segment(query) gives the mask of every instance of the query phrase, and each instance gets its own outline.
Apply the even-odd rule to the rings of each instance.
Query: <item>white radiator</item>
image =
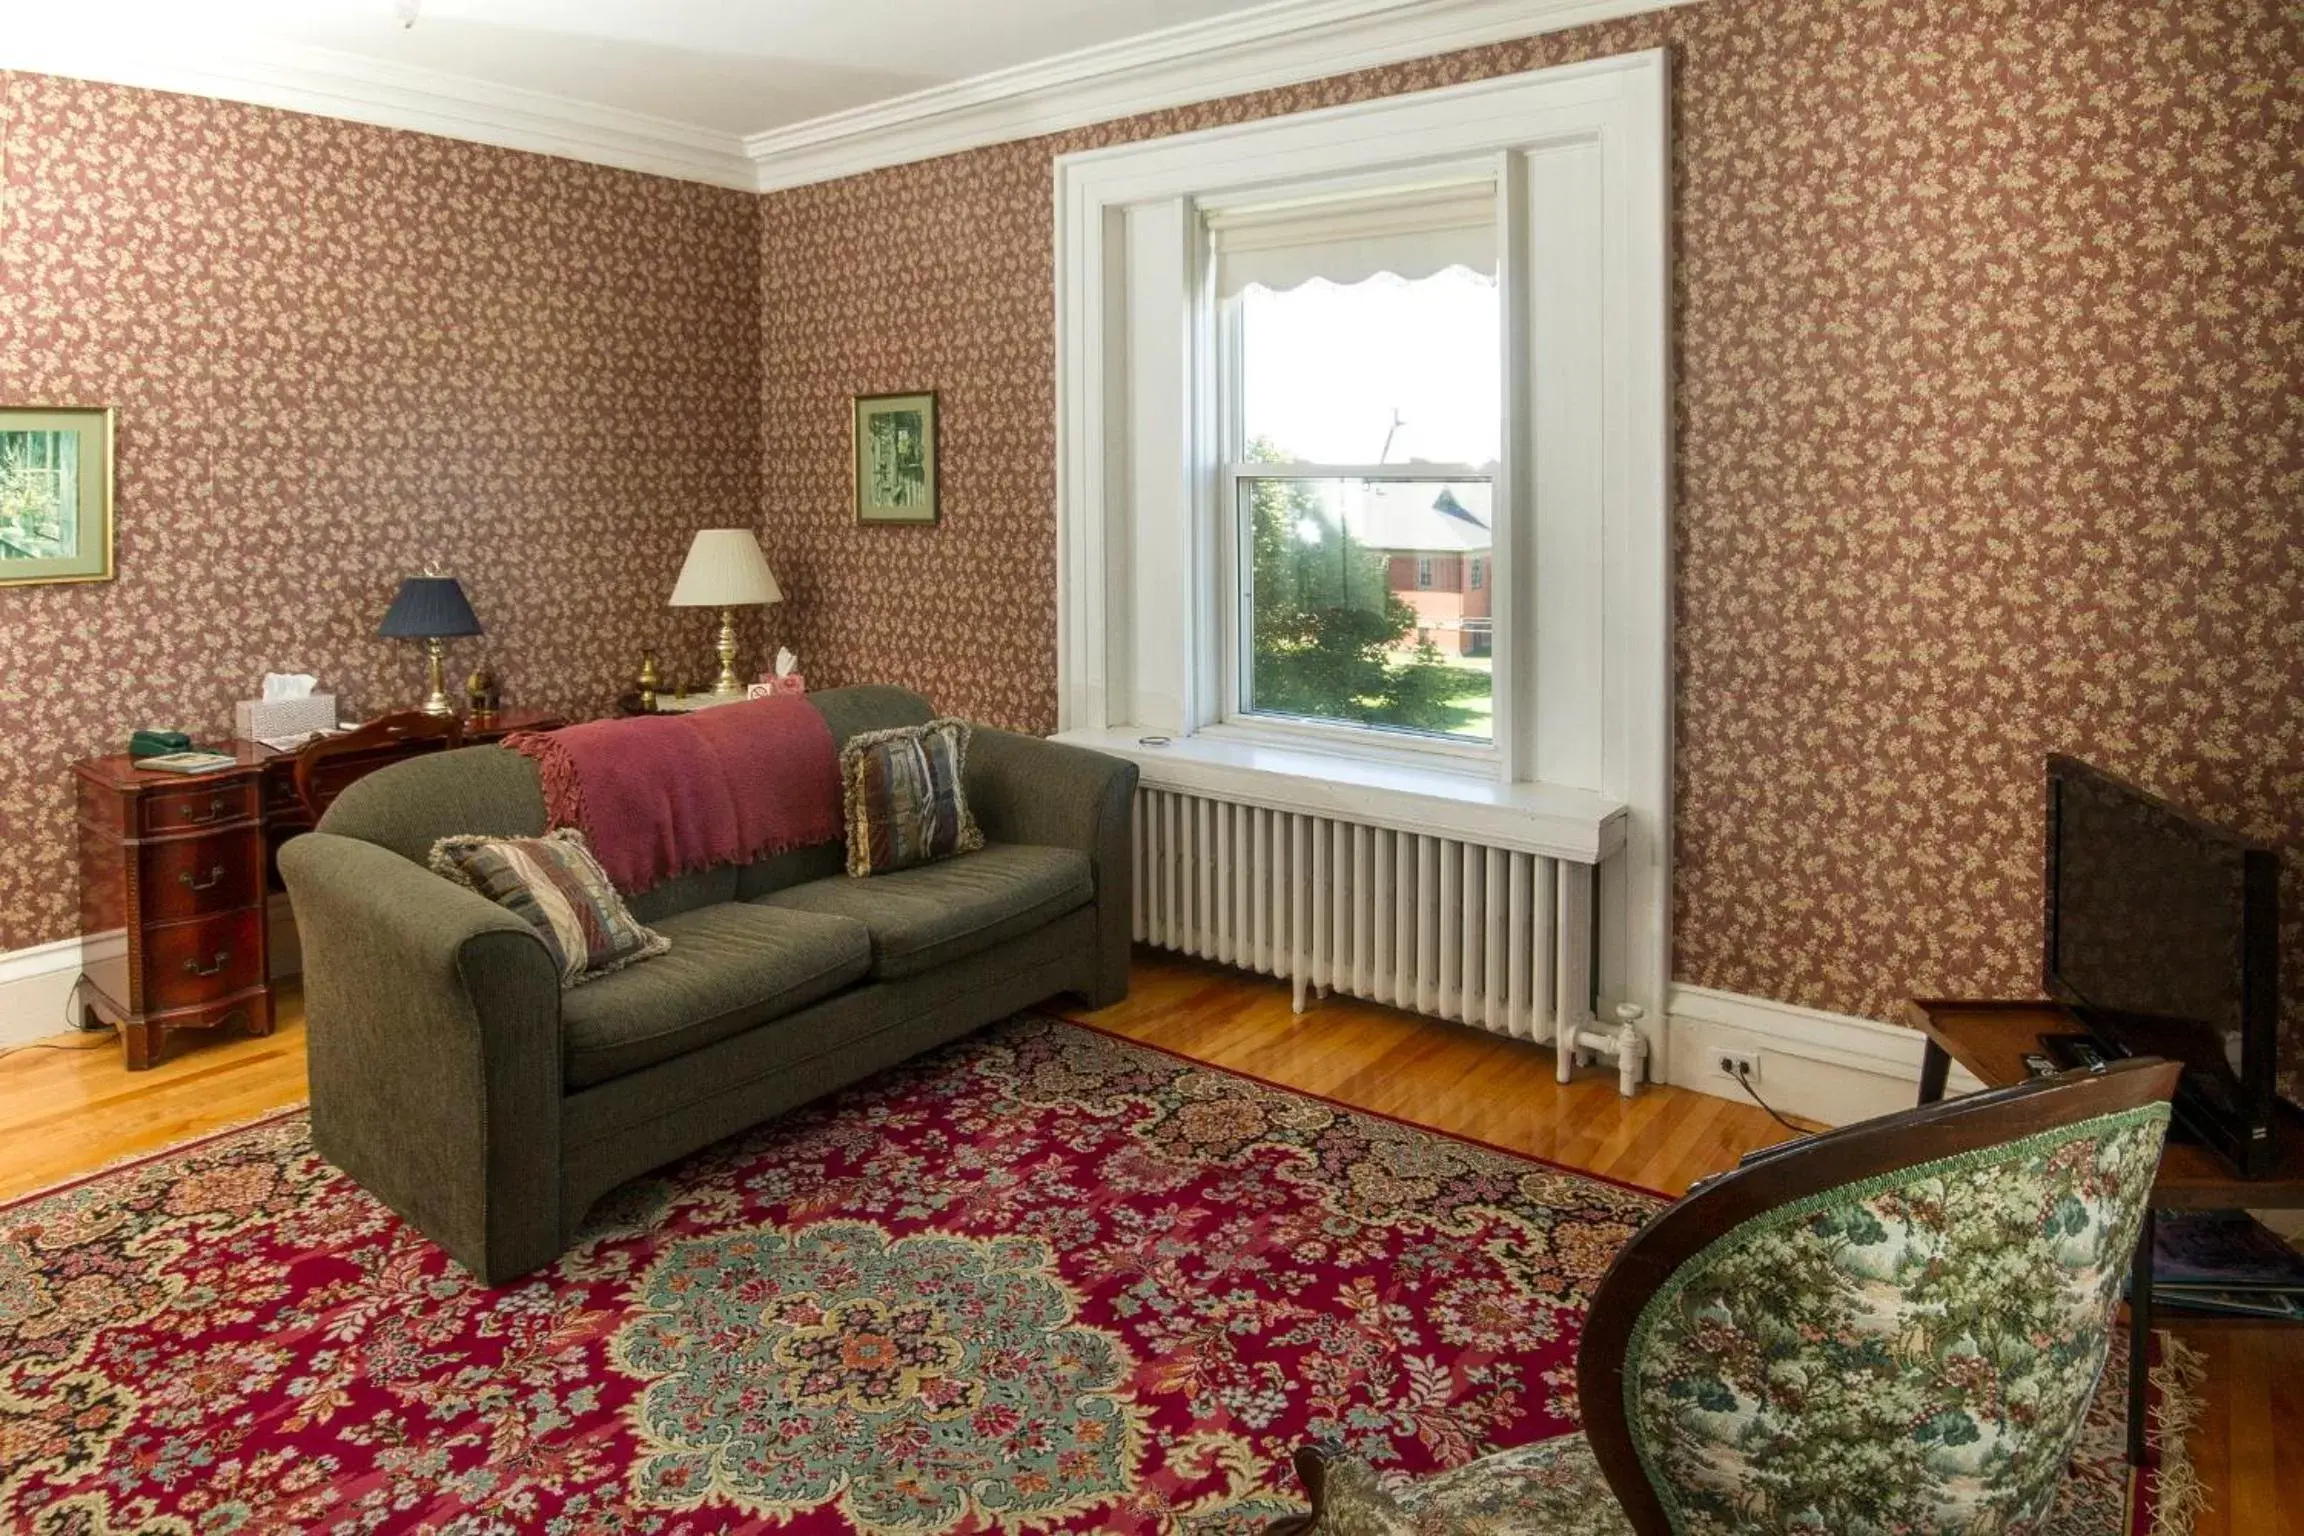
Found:
[[[1135,938],[1141,942],[1292,981],[1298,1012],[1313,989],[1330,990],[1536,1042],[1569,1041],[1559,1055],[1562,1080],[1579,1050],[1618,1053],[1637,1030],[1593,1034],[1594,870],[1591,865],[1407,830],[1146,787],[1135,798]],[[1623,1063],[1626,1093],[1638,1079],[1638,1051]]]

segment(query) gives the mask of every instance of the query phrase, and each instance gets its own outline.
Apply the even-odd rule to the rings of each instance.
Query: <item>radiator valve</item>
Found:
[[[1633,1097],[1643,1076],[1648,1044],[1638,1024],[1646,1012],[1640,1004],[1626,1002],[1619,1004],[1615,1011],[1620,1024],[1615,1037],[1619,1077],[1620,1096]]]
[[[1612,1031],[1589,1026],[1566,1031],[1556,1045],[1559,1082],[1569,1082],[1574,1065],[1603,1056],[1613,1056],[1618,1070],[1620,1095],[1633,1098],[1643,1077],[1648,1044],[1638,1025],[1646,1010],[1640,1005],[1630,1002],[1619,1004],[1614,1011],[1620,1024]]]

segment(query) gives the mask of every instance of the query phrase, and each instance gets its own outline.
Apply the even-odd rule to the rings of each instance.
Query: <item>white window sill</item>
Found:
[[[1141,728],[1116,727],[1062,732],[1055,740],[1122,757],[1139,764],[1144,786],[1462,840],[1593,865],[1623,846],[1628,814],[1625,804],[1592,792],[1537,783],[1504,783],[1468,772],[1206,736],[1178,737],[1166,746],[1145,745]]]

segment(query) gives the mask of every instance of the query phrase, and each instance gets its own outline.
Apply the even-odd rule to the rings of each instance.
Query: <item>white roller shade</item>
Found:
[[[1252,284],[1283,292],[1318,277],[1347,286],[1383,272],[1414,280],[1459,265],[1487,275],[1496,273],[1498,244],[1494,182],[1484,179],[1350,196],[1249,207],[1209,209],[1204,215],[1216,253],[1220,297],[1230,298]]]

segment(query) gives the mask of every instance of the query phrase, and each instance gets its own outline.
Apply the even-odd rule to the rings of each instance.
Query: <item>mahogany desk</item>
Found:
[[[237,766],[204,775],[185,775],[139,769],[124,753],[90,758],[75,764],[82,934],[126,930],[125,952],[89,964],[82,1006],[86,1023],[118,1026],[129,1071],[153,1066],[168,1033],[240,1023],[253,1035],[270,1034],[274,1020],[267,919],[269,895],[279,887],[276,858],[281,843],[313,827],[292,782],[296,754],[233,739],[208,750],[232,754]],[[467,722],[462,741],[467,745],[492,743],[515,731],[557,728],[563,720],[543,713],[506,713]],[[334,770],[352,778],[435,746],[429,743],[339,759]]]
[[[2145,1214],[2130,1281],[2131,1350],[2128,1389],[2129,1462],[2144,1464],[2155,1209],[2304,1209],[2304,1112],[2282,1100],[2279,1106],[2279,1162],[2266,1177],[2243,1180],[2204,1146],[2170,1136]],[[2079,1026],[2061,1007],[2049,1002],[1923,999],[1906,1003],[1906,1019],[1927,1036],[1918,1100],[1924,1105],[1943,1099],[1950,1063],[1956,1060],[1990,1089],[2018,1084],[2031,1078],[2022,1057],[2038,1050],[2041,1035],[2074,1032]]]

